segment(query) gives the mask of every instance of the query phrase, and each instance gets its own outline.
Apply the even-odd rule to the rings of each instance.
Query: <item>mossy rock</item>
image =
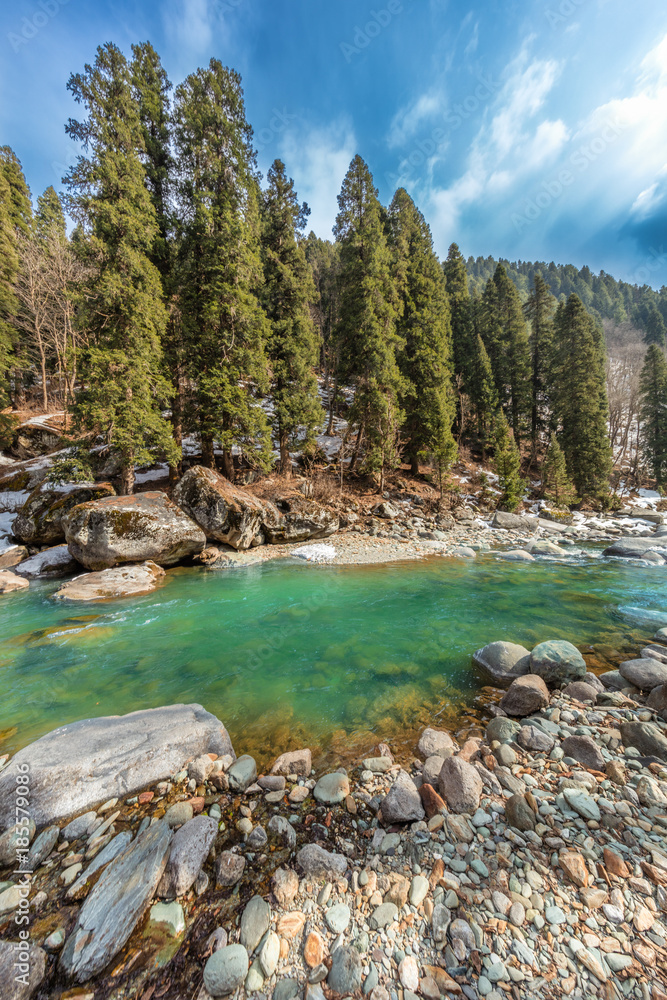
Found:
[[[64,518],[75,507],[83,503],[116,495],[113,487],[108,483],[63,487],[39,485],[31,493],[28,499],[17,515],[12,527],[13,534],[25,543],[36,545],[50,545],[62,543],[65,539]]]

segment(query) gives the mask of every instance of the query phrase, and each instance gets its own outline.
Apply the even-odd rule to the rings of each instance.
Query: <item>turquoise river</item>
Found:
[[[505,639],[531,646],[545,638],[568,638],[590,655],[592,668],[614,666],[667,621],[667,569],[591,557],[580,561],[513,564],[489,555],[470,561],[436,558],[421,561],[359,567],[322,567],[282,560],[227,573],[182,568],[168,574],[166,586],[147,597],[95,605],[65,604],[51,599],[58,583],[32,584],[30,590],[0,600],[0,753],[14,750],[67,721],[178,702],[199,702],[224,721],[238,752],[254,752],[264,763],[273,752],[308,744],[321,754],[341,758],[383,739],[406,742],[418,727],[433,721],[470,729],[480,717],[487,696],[471,668],[470,653],[491,640]]]

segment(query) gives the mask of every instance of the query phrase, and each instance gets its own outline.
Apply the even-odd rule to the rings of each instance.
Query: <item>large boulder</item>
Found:
[[[136,597],[153,592],[164,582],[165,570],[154,562],[148,561],[140,564],[123,566],[79,575],[63,584],[53,597],[57,599],[76,601],[103,601],[129,597]]]
[[[608,547],[603,551],[603,555],[608,556],[614,556],[622,558],[630,558],[643,559],[652,549],[667,547],[666,540],[653,537],[631,537],[620,537],[614,541],[612,545]]]
[[[587,669],[585,661],[578,649],[570,642],[562,640],[548,640],[537,645],[531,652],[530,665],[530,672],[542,678],[547,685],[557,687],[565,686],[571,682],[583,679],[586,675]]]
[[[134,712],[124,716],[113,716],[79,721],[60,727],[18,752],[0,774],[0,829],[6,829],[14,815],[16,777],[22,773],[21,765],[28,765],[30,776],[30,801],[28,811],[38,828],[84,812],[113,797],[126,797],[179,771],[188,761],[205,753],[235,756],[229,735],[221,721],[197,704],[184,704]]]
[[[492,523],[493,528],[508,530],[514,530],[522,532],[534,532],[538,525],[538,518],[527,516],[523,516],[498,510],[496,510]]]
[[[340,523],[338,516],[314,502],[303,499],[279,500],[276,505],[279,512],[278,519],[266,516],[263,528],[264,535],[268,544],[278,544],[293,543],[311,539],[317,539],[330,536],[338,530]]]
[[[423,804],[415,783],[407,772],[400,770],[388,793],[381,803],[381,809],[384,822],[388,824],[408,822],[422,820],[425,815]]]
[[[15,572],[30,579],[35,579],[39,578],[46,579],[62,577],[76,572],[80,567],[65,544],[48,547],[16,565]]]
[[[619,664],[619,672],[624,679],[642,691],[650,691],[654,688],[667,683],[667,664],[656,659],[647,657],[625,661]]]
[[[263,541],[262,526],[266,520],[280,521],[280,513],[274,505],[259,500],[247,491],[237,487],[215,470],[196,465],[187,471],[175,488],[173,495],[174,501],[201,527],[207,537],[227,544],[238,550],[244,550]]]
[[[205,533],[162,492],[148,492],[131,496],[110,497],[85,503],[73,508],[63,521],[69,551],[76,560],[90,570],[101,570],[124,563],[151,560],[159,565],[170,566],[201,551],[206,543]]]
[[[457,813],[474,813],[478,807],[483,789],[483,782],[476,768],[460,756],[452,756],[444,761],[439,776],[439,789],[449,808]]]
[[[527,674],[514,680],[500,702],[500,707],[508,716],[521,717],[529,716],[545,707],[549,704],[549,693],[544,681],[537,675]]]
[[[635,721],[621,723],[621,733],[624,745],[628,747],[633,747],[645,756],[654,756],[660,760],[667,761],[667,736],[656,726],[647,722]]]
[[[77,505],[109,496],[115,496],[114,488],[108,483],[75,486],[67,485],[60,487],[41,484],[34,489],[14,520],[12,527],[13,535],[24,543],[40,546],[65,542],[64,517]]]
[[[507,689],[517,677],[529,673],[530,665],[530,651],[522,646],[511,642],[497,641],[487,645],[473,654],[473,662],[481,673],[484,680],[494,686]]]

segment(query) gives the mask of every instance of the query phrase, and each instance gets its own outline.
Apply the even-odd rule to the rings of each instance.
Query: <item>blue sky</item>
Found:
[[[50,184],[56,186],[77,152],[63,126],[78,111],[65,87],[69,74],[93,59],[97,44],[113,40],[129,55],[131,42],[151,39],[175,85],[212,55],[241,72],[262,172],[280,155],[312,210],[311,225],[320,236],[330,237],[342,177],[356,151],[367,160],[385,204],[399,184],[407,188],[431,224],[436,249],[442,257],[453,240],[466,254],[587,264],[633,282],[667,285],[667,7],[663,0],[501,0],[378,0],[374,5],[358,0],[66,0],[18,0],[1,5],[0,25],[0,143],[11,145],[21,159],[34,197]]]

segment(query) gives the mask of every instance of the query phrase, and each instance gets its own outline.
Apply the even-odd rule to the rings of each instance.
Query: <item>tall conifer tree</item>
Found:
[[[454,419],[452,384],[452,357],[450,312],[443,271],[433,250],[431,232],[423,216],[405,190],[401,188],[396,192],[389,211],[393,248],[396,259],[400,305],[397,331],[404,345],[397,358],[404,381],[401,401],[405,416],[403,431],[406,452],[413,473],[417,473],[420,459],[431,455],[441,473],[455,460],[456,447],[451,430]]]
[[[403,416],[399,403],[402,382],[396,359],[396,349],[402,345],[396,333],[396,320],[399,303],[392,273],[392,260],[385,233],[384,217],[370,171],[358,154],[351,163],[338,196],[338,212],[334,233],[340,245],[340,276],[341,288],[338,330],[341,345],[342,369],[354,382],[355,396],[349,417],[358,430],[356,449],[352,461],[353,467],[362,442],[365,436],[365,467],[371,472],[379,472],[382,490],[386,471],[399,463],[400,433]]]
[[[36,237],[44,242],[54,230],[61,238],[66,239],[66,227],[65,218],[61,201],[53,186],[49,186],[37,200],[37,209],[34,222]]]
[[[9,400],[10,391],[9,374],[14,362],[14,352],[17,336],[15,320],[19,306],[14,287],[19,268],[19,259],[17,245],[16,230],[12,220],[10,203],[11,199],[10,187],[3,170],[0,169],[0,411],[5,408]],[[8,422],[4,420],[0,413],[0,442],[8,430]]]
[[[605,381],[604,350],[601,333],[577,296],[573,293],[566,302],[559,303],[554,322],[554,365],[552,377],[555,415],[562,431],[559,437],[566,459],[568,472],[580,497],[595,497],[608,495],[611,466],[611,448],[607,431],[608,409]]]
[[[314,367],[317,361],[317,343],[309,306],[316,296],[312,276],[300,238],[309,210],[306,204],[299,205],[292,180],[287,177],[283,163],[277,159],[268,171],[268,187],[263,194],[263,224],[262,243],[264,270],[263,304],[271,328],[267,352],[272,372],[273,424],[279,445],[281,474],[291,475],[290,444],[296,444],[300,430],[305,430],[307,441],[323,416],[318,396]]]
[[[189,413],[202,442],[202,462],[214,466],[214,439],[223,449],[223,472],[229,478],[234,478],[233,449],[238,448],[258,466],[267,469],[270,463],[270,437],[268,423],[256,395],[269,389],[265,345],[269,327],[257,297],[262,281],[260,245],[259,193],[251,129],[246,119],[240,76],[213,58],[207,67],[192,74],[176,89],[174,110],[176,159],[179,167],[178,194],[183,215],[180,226],[178,270],[178,294],[192,395]]]
[[[667,483],[667,363],[663,351],[655,344],[651,344],[647,351],[640,378],[642,433],[642,440],[645,458],[656,480],[658,487],[662,489]]]
[[[516,288],[502,265],[497,265],[493,278],[487,284],[483,298],[483,316],[482,335],[489,355],[500,400],[514,434],[515,443],[519,446],[521,432],[527,420],[530,407],[530,351],[527,330],[520,299]]]
[[[169,387],[161,373],[161,338],[166,321],[159,273],[149,259],[157,231],[156,215],[145,182],[145,172],[141,160],[144,149],[142,130],[127,62],[117,46],[108,43],[97,50],[95,63],[69,78],[68,89],[87,114],[83,121],[70,120],[66,131],[83,145],[85,152],[67,174],[70,213],[81,224],[88,238],[81,245],[95,271],[85,298],[85,314],[92,341],[82,369],[82,388],[77,401],[76,414],[79,425],[102,434],[120,461],[122,493],[131,493],[134,486],[134,466],[153,460],[158,453],[173,458],[173,441],[160,411],[169,395]]]
[[[556,306],[556,302],[541,274],[537,273],[534,279],[533,289],[524,307],[525,312],[531,326],[530,343],[531,365],[531,438],[534,456],[536,452],[539,432],[545,423],[543,413],[545,407],[549,376],[549,368],[552,349],[553,331],[553,317]]]

